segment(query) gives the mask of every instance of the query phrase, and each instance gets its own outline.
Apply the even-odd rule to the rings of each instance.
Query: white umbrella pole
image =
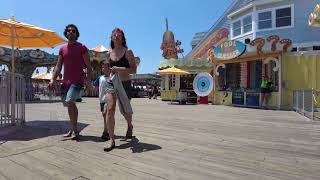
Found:
[[[172,98],[173,95],[172,94],[173,90],[172,92],[173,88],[173,75],[171,75],[171,89],[170,87],[171,91],[170,95],[171,97],[171,105],[172,103],[173,96]]]
[[[11,59],[12,57],[11,62],[11,70],[13,74],[15,70],[14,57],[14,46],[12,46],[11,55]]]
[[[13,33],[13,24],[10,29],[11,29],[11,43],[12,47],[11,45],[12,50],[11,51],[11,59],[12,57],[11,62],[11,70],[13,74],[15,70],[14,61],[14,43],[15,39]]]
[[[12,71],[11,78],[11,122],[14,123],[12,122],[17,123],[15,122],[16,118],[15,112],[16,98],[16,85],[14,71],[15,71],[14,60],[14,40],[13,29],[13,25],[10,27],[11,31],[11,37],[12,45],[11,58],[12,56],[11,67],[12,68],[11,71]]]

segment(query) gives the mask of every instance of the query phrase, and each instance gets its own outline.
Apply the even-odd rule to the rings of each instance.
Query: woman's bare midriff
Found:
[[[128,72],[119,72],[119,74],[121,81],[126,81],[130,80],[130,77]]]

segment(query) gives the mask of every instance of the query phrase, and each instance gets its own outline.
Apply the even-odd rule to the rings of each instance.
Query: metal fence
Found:
[[[25,80],[23,75],[12,73],[5,71],[1,71],[0,74],[0,127],[17,124],[21,124],[25,122]]]
[[[317,110],[317,102],[319,90],[311,89],[307,89],[303,90],[297,90],[293,91],[293,109],[297,112],[313,120],[315,119],[315,113]]]
[[[31,87],[29,91],[25,93],[28,94],[29,98],[25,99],[29,102],[50,102],[61,101],[61,89],[59,84],[57,83],[52,90],[48,88],[49,82],[45,82],[39,83],[40,82],[35,82],[29,87]]]

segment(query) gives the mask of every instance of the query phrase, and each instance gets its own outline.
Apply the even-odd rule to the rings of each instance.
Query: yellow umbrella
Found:
[[[160,70],[159,73],[161,75],[181,75],[190,74],[189,72],[182,70],[178,68],[172,67],[162,70]],[[172,95],[170,95],[171,99],[171,104],[172,102]],[[173,83],[173,79],[172,77],[172,81]]]
[[[168,75],[166,74],[171,75],[169,74],[174,75],[179,75],[190,74],[189,72],[182,70],[178,68],[172,67],[162,70],[160,70],[159,73],[161,75]]]
[[[13,17],[9,19],[0,19],[0,45],[8,46],[12,46],[12,72],[14,72],[14,48],[28,48],[35,47],[39,48],[50,47],[52,48],[64,42],[64,39],[59,36],[55,32],[25,23],[15,21]]]

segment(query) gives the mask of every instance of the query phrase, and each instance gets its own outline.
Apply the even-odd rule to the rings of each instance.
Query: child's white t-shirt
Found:
[[[99,89],[99,102],[102,103],[106,103],[105,101],[105,97],[106,93],[114,93],[114,87],[112,82],[110,78],[111,77],[109,77],[105,75],[103,75],[99,76],[94,82],[93,85],[97,87],[98,85]]]

